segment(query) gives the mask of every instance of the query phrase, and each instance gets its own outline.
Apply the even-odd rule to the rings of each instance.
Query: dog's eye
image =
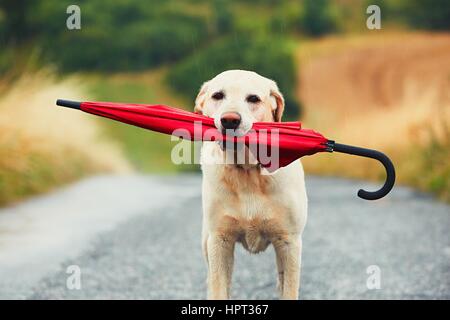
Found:
[[[261,101],[259,97],[256,95],[249,95],[248,97],[247,95],[246,101],[250,103],[257,103]]]
[[[216,100],[220,100],[224,99],[225,96],[223,92],[221,91],[214,93],[212,96],[213,99]]]

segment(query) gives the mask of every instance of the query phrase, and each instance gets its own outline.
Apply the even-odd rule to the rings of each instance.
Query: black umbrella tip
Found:
[[[56,101],[56,105],[66,107],[80,110],[81,108],[81,102],[74,101],[68,100],[59,99]]]

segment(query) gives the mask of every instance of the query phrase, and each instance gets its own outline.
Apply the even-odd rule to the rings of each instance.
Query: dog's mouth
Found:
[[[237,147],[237,143],[233,141],[222,140],[217,142],[219,145],[222,151],[235,151],[236,153]]]
[[[241,137],[246,135],[250,130],[253,124],[246,121],[241,121],[239,125],[231,128],[224,127],[221,122],[220,118],[215,118],[214,121],[215,126],[219,132],[229,137]]]
[[[217,141],[218,144],[223,153],[224,159],[224,163],[230,165],[236,166],[242,168],[251,168],[259,166],[259,163],[253,155],[251,150],[241,141],[239,142],[233,139],[227,139],[222,141]]]
[[[246,135],[249,130],[239,127],[235,129],[226,129],[222,127],[219,129],[223,135],[225,135],[229,137],[241,137],[245,135]]]
[[[243,131],[243,130],[239,128],[233,129],[228,129],[220,128],[221,132],[224,137],[224,139],[218,143],[223,151],[226,151],[224,150],[230,151],[234,150],[235,151],[239,150],[239,145],[243,143],[237,143],[237,138],[244,136],[247,133]]]

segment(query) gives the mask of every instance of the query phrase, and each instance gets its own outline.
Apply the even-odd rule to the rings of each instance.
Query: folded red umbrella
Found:
[[[221,133],[215,126],[213,118],[187,111],[162,105],[151,105],[102,102],[80,102],[64,100],[57,100],[57,105],[81,110],[93,114],[158,132],[196,141],[218,141],[224,143],[241,143],[258,150],[253,153],[261,165],[271,171],[287,165],[303,156],[325,151],[330,152],[340,152],[367,157],[379,160],[385,166],[387,177],[382,188],[374,192],[370,192],[360,189],[357,196],[367,200],[374,200],[384,197],[393,187],[395,180],[395,171],[392,163],[388,157],[379,151],[346,145],[337,143],[312,130],[301,128],[300,122],[256,122],[248,133],[240,138]],[[274,157],[267,152],[275,152],[279,153]],[[265,152],[258,152],[263,149]]]

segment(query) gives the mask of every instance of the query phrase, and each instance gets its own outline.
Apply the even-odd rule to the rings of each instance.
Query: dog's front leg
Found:
[[[235,241],[227,236],[211,233],[208,237],[207,243],[208,265],[208,299],[229,299],[234,258],[234,251]]]
[[[291,300],[298,299],[299,288],[300,284],[301,251],[301,237],[296,235],[297,236],[279,237],[273,241],[274,249],[275,247],[278,271],[278,284],[281,299],[289,299]]]

